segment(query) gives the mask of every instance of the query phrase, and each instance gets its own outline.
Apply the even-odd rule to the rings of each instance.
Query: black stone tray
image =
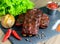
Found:
[[[45,29],[41,29],[39,30],[39,34],[42,32],[44,32],[46,36],[47,37],[45,37],[41,39],[42,38],[37,38],[36,36],[30,37],[23,37],[20,32],[21,32],[22,28],[23,27],[15,27],[17,26],[12,27],[13,30],[14,28],[17,32],[22,38],[22,40],[20,41],[15,38],[11,35],[9,38],[9,40],[10,40],[12,44],[36,44],[40,41],[43,41],[48,39],[55,35],[60,34],[60,33],[59,33],[54,30],[53,32],[52,27],[59,18],[60,20],[60,12],[58,11],[57,10],[55,14],[48,14],[49,18],[50,18],[50,22],[48,27]],[[47,14],[48,13],[48,9],[45,7],[41,7],[43,8],[40,8],[43,12]],[[0,24],[0,26],[2,29],[5,34],[7,30],[8,29],[4,29]],[[31,40],[30,42],[25,40],[27,38]],[[51,13],[52,13],[52,12],[51,11]]]

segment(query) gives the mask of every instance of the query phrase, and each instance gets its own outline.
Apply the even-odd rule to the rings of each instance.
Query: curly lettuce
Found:
[[[14,16],[20,15],[22,13],[27,13],[25,12],[29,9],[33,9],[34,7],[34,3],[29,0],[0,0],[0,16],[7,15],[5,14],[10,14]]]

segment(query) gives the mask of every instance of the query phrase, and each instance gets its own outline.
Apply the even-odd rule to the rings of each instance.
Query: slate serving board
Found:
[[[60,33],[59,33],[54,30],[53,32],[52,27],[59,18],[60,20],[60,12],[58,11],[55,12],[55,14],[48,14],[48,9],[45,7],[41,7],[43,8],[39,8],[45,13],[47,13],[50,19],[50,22],[48,28],[44,29],[40,29],[39,31],[39,35],[42,31],[45,33],[46,37],[42,39],[36,38],[36,36],[30,37],[23,37],[20,32],[21,32],[22,28],[23,27],[15,27],[17,26],[12,27],[13,30],[14,28],[17,32],[22,38],[22,40],[20,41],[15,38],[11,35],[9,38],[9,40],[10,40],[12,44],[36,44],[40,41],[43,41],[48,39],[55,35],[60,34]],[[0,24],[0,26],[2,29],[4,33],[8,30],[6,29],[4,29]],[[25,38],[29,38],[33,41],[29,42],[30,41],[25,41]],[[51,11],[51,13],[52,13],[52,12]]]

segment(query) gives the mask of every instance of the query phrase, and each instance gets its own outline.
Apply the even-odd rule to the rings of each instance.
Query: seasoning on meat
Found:
[[[42,16],[40,22],[40,28],[46,28],[48,26],[49,22],[49,18],[46,14],[42,14]]]
[[[25,19],[24,20],[22,32],[24,32],[21,34],[32,35],[36,35],[38,32],[39,27],[41,18],[42,14],[41,16],[42,12],[38,9],[32,9],[34,10],[29,10],[25,15]]]
[[[28,10],[25,14],[19,16],[18,20],[17,21],[21,24],[23,24],[22,35],[24,36],[28,36],[26,35],[30,36],[38,34],[39,27],[44,29],[48,26],[49,22],[49,18],[48,15],[42,13],[42,11],[38,9],[30,9],[32,10]],[[22,22],[21,23],[21,21],[22,21]]]

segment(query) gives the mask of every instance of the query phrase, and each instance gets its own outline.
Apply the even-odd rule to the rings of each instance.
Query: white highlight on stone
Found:
[[[60,20],[56,20],[58,21],[53,25],[52,30],[55,30],[57,27],[59,23],[60,25]]]

